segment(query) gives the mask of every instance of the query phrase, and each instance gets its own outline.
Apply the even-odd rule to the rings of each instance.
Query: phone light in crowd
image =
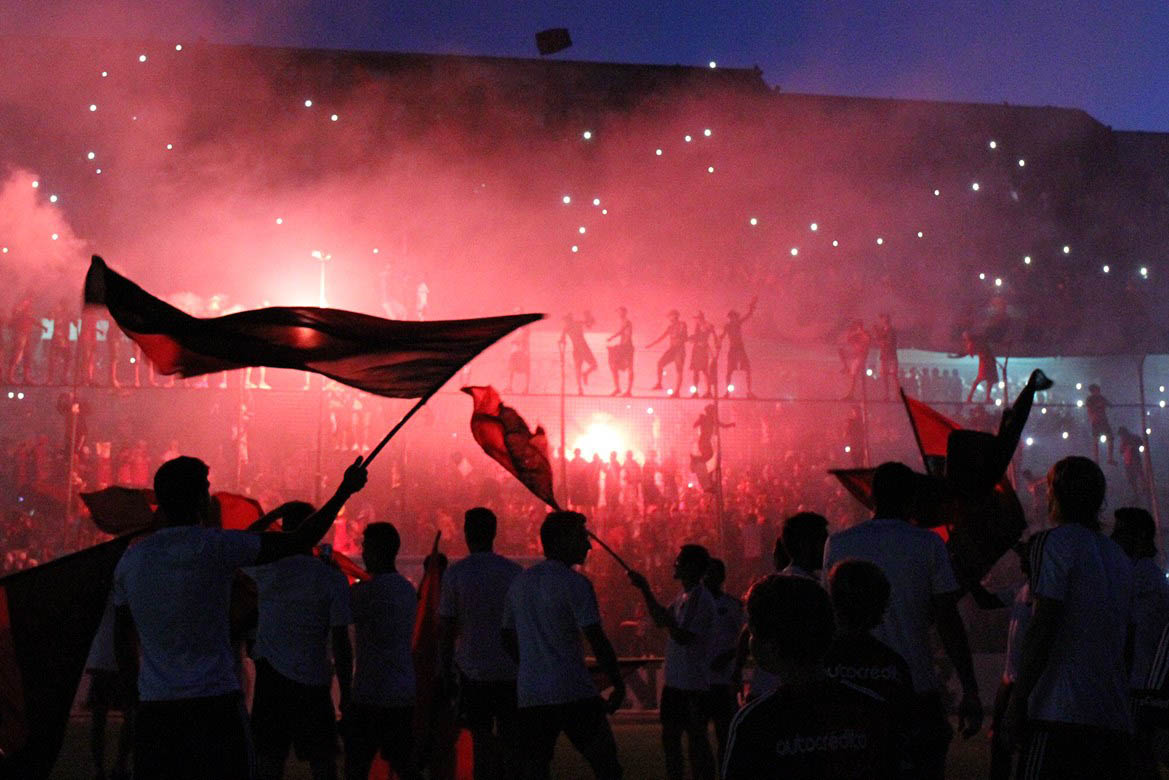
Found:
[[[1042,407],[1040,411],[1042,413],[1040,414],[1046,415],[1047,413],[1047,409],[1046,407]]]
[[[707,170],[708,174],[713,174],[714,172],[714,167],[712,166],[708,166]]]
[[[275,220],[275,224],[280,225],[284,224],[283,223],[283,219],[279,217],[278,216]]]
[[[1151,428],[1146,428],[1145,430],[1145,434],[1147,435],[1151,435],[1153,433],[1152,432]]]
[[[586,227],[584,226],[580,226],[577,231],[581,234],[585,234],[586,232]]]
[[[916,236],[920,239],[924,237],[924,232],[922,231],[917,231]]]
[[[55,241],[59,239],[59,235],[58,233],[54,233],[52,234],[51,235],[51,240]]]
[[[175,50],[178,51],[182,51],[183,47],[182,48],[182,44],[176,44],[175,46]]]
[[[1001,398],[996,398],[994,404],[997,407],[1001,407],[1003,402]]]
[[[134,364],[138,361],[136,361],[136,357],[131,357],[130,356],[129,361],[132,364]]]
[[[168,151],[173,150],[173,145],[169,143],[165,146]]]
[[[998,384],[998,388],[1001,389],[1005,389],[1006,386],[1004,381],[999,381]]]
[[[940,196],[940,190],[938,189],[934,189],[933,192],[933,194],[935,197]]]
[[[15,398],[15,394],[13,391],[9,391],[7,395],[7,396],[10,400]]]
[[[1001,287],[1003,283],[1002,279],[996,277],[994,281],[995,286],[997,287]]]
[[[1033,437],[1027,437],[1025,440],[1025,445],[1029,447],[1034,445],[1034,441]]]
[[[1139,445],[1138,450],[1141,454],[1145,452],[1145,447],[1142,443],[1142,445]],[[1167,573],[1166,577],[1169,577],[1169,573]]]
[[[1069,437],[1069,432],[1065,431],[1061,433],[1061,435],[1062,439],[1067,440]]]
[[[987,278],[985,273],[979,273],[978,278],[983,281]]]
[[[607,215],[608,211],[607,212],[607,208],[601,210],[602,215]]]
[[[25,396],[26,395],[22,392],[17,392],[17,400],[23,400]]]
[[[108,77],[108,71],[102,71],[101,73],[101,77],[104,78]]]
[[[40,184],[39,180],[33,180],[31,183],[32,188],[36,189],[39,188]]]
[[[1081,399],[1077,399],[1076,404],[1077,408],[1082,408],[1084,405],[1084,401]]]
[[[588,130],[587,130],[582,133],[582,138],[585,140],[591,140],[592,136],[592,132]]]
[[[565,194],[562,198],[562,202],[567,205],[571,203],[571,196]]]
[[[87,154],[87,159],[90,160],[94,160],[96,155],[93,151],[89,151]]]
[[[667,395],[669,396],[673,396],[674,392],[673,388],[669,388],[668,390],[667,388]]]
[[[379,254],[379,248],[375,247],[372,249],[372,253],[375,254]]]
[[[1165,385],[1160,385],[1159,388],[1159,392],[1164,393],[1165,391]]]
[[[1166,402],[1165,400],[1161,400],[1160,402],[1159,400],[1159,407],[1162,408],[1162,409],[1166,407]]]
[[[56,194],[52,194],[49,198],[50,203],[55,203],[58,201],[58,197]]]
[[[331,121],[336,122],[338,121],[339,117],[339,115],[334,113],[335,114],[331,114],[330,119]]]
[[[838,247],[840,245],[839,244],[838,240],[833,240],[832,242],[832,246],[834,247]]]
[[[727,392],[732,394],[735,390],[735,386],[732,384],[728,384],[727,387]]]
[[[100,175],[102,173],[102,169],[101,168],[97,168],[95,171],[95,173]]]

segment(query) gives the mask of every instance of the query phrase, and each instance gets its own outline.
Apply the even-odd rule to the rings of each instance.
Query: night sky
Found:
[[[1159,0],[1064,0],[1060,2],[923,2],[919,0],[872,0],[854,3],[758,0],[727,2],[593,0],[589,2],[536,2],[517,0],[433,0],[413,3],[340,0],[294,0],[133,3],[122,0],[84,2],[22,0],[4,26],[11,32],[144,37],[180,40],[203,36],[210,41],[504,56],[535,56],[533,33],[545,27],[568,27],[576,44],[559,58],[642,63],[760,67],[767,82],[787,91],[889,97],[1080,107],[1116,129],[1169,131],[1169,4]]]

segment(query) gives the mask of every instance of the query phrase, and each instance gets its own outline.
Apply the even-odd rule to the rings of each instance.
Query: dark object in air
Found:
[[[536,33],[535,39],[538,51],[541,56],[553,54],[568,48],[573,44],[567,28],[552,28]]]

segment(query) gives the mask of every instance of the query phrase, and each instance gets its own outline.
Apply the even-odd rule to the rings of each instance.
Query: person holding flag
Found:
[[[335,494],[293,532],[259,534],[208,527],[212,505],[206,464],[195,458],[183,456],[164,463],[154,476],[160,528],[127,549],[114,571],[115,648],[120,668],[137,670],[140,703],[137,708],[133,775],[137,778],[202,778],[222,780],[252,777],[251,742],[230,640],[229,604],[232,581],[238,568],[277,561],[315,545],[325,534],[347,499],[366,485],[367,474],[361,457],[348,468]]]

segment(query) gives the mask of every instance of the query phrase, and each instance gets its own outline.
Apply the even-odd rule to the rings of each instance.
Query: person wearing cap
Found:
[[[230,643],[229,602],[233,578],[238,568],[268,563],[303,552],[323,538],[345,501],[364,486],[368,475],[360,457],[347,469],[335,495],[291,532],[260,534],[209,527],[212,508],[206,463],[184,456],[165,462],[154,475],[154,488],[158,504],[158,530],[128,547],[114,572],[115,648],[120,668],[137,670],[140,703],[137,708],[133,776],[140,780],[177,777],[228,780],[251,777],[252,748],[233,650]]]
[[[758,299],[757,295],[750,301],[747,313],[741,316],[736,310],[731,310],[728,314],[728,318],[722,332],[718,337],[720,345],[724,339],[728,342],[726,377],[727,391],[729,394],[734,373],[740,369],[746,373],[747,398],[753,398],[750,363],[746,352],[742,334],[742,324],[749,320],[755,311]]]
[[[717,366],[712,364],[712,354],[710,350],[710,344],[715,335],[715,327],[706,320],[703,312],[699,311],[695,316],[695,324],[690,337],[692,344],[690,367],[692,371],[693,385],[692,395],[697,397],[700,378],[704,376],[706,380],[706,397],[712,397],[714,383],[717,381]]]
[[[688,337],[687,325],[680,318],[679,313],[675,308],[667,313],[668,321],[667,327],[660,336],[646,346],[652,347],[668,338],[668,347],[659,359],[657,365],[657,382],[652,389],[661,390],[664,371],[669,364],[674,363],[676,374],[676,387],[674,393],[676,398],[680,393],[685,361],[685,349]]]
[[[630,397],[634,378],[634,367],[633,363],[634,347],[632,341],[632,324],[629,318],[625,306],[617,309],[620,322],[618,329],[608,339],[609,365],[612,373],[614,388],[611,395],[616,396],[621,394],[620,388],[619,373],[624,370],[628,372],[628,385],[624,395]],[[618,344],[611,344],[615,339]]]

